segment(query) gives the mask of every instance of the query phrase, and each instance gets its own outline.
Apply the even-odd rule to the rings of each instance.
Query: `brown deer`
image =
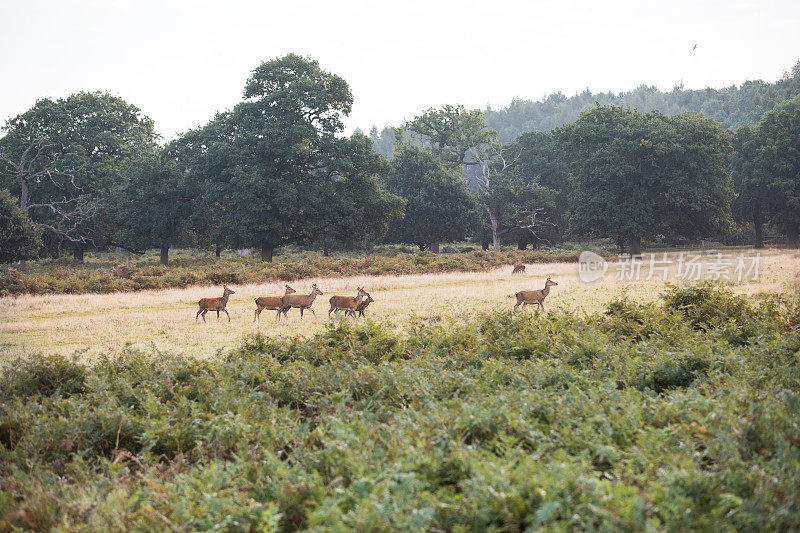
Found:
[[[275,310],[281,309],[283,302],[283,297],[279,296],[265,296],[254,299],[258,309],[255,310],[254,321],[260,320],[260,314],[264,309]],[[285,287],[285,292],[284,296],[295,293],[297,292],[287,284]],[[278,314],[276,320],[280,319]]]
[[[517,262],[513,267],[512,274],[518,274],[516,273],[525,274],[526,269],[526,265],[525,264],[521,262]]]
[[[277,312],[276,318],[282,313],[286,316],[289,309],[292,308],[299,308],[300,310],[302,321],[304,309],[308,309],[316,317],[315,313],[311,307],[317,295],[321,295],[324,293],[319,290],[316,284],[312,284],[312,292],[308,295],[291,294],[286,295],[282,298],[283,302],[281,307]]]
[[[358,306],[365,298],[367,294],[362,287],[357,287],[358,292],[356,297],[334,295],[330,299],[330,304],[331,306],[328,313],[330,318],[332,312],[340,310],[345,310],[347,315],[350,311],[354,312]]]
[[[360,303],[354,311],[346,311],[346,315],[348,314],[351,316],[355,317],[355,313],[359,313],[359,317],[364,317],[364,311],[369,304],[374,301],[371,296],[367,292],[367,298]]]
[[[522,291],[516,293],[517,304],[513,307],[515,311],[521,304],[524,310],[527,304],[536,304],[544,311],[543,301],[549,293],[551,286],[559,285],[553,281],[548,276],[544,288],[540,290]]]
[[[230,295],[235,293],[234,291],[224,286],[224,292],[222,297],[214,298],[204,298],[198,301],[199,309],[196,316],[196,323],[200,314],[206,323],[205,314],[209,311],[216,311],[218,321],[220,311],[225,312],[228,317],[229,322],[231,321],[229,313],[225,310]]]

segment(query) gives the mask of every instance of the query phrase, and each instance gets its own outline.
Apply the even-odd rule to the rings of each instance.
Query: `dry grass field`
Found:
[[[253,322],[254,298],[263,295],[283,294],[283,283],[236,286],[227,308],[233,321],[229,324],[223,314],[218,323],[214,312],[207,315],[208,323],[194,323],[199,298],[222,295],[221,286],[99,295],[26,296],[0,299],[0,362],[22,355],[37,353],[80,354],[80,358],[91,359],[101,354],[114,355],[127,347],[203,357],[237,346],[245,335],[259,331],[270,336],[310,335],[327,324],[328,298],[335,294],[355,294],[356,286],[364,286],[376,301],[367,310],[367,317],[401,330],[415,317],[426,319],[457,319],[481,313],[510,309],[514,304],[513,293],[520,290],[541,288],[547,275],[557,281],[545,303],[548,312],[563,310],[592,313],[602,310],[607,302],[624,292],[634,300],[654,300],[663,288],[664,280],[659,276],[648,280],[649,254],[645,254],[639,281],[617,280],[617,271],[623,266],[612,263],[604,279],[588,284],[580,282],[575,263],[530,264],[526,275],[511,275],[511,265],[485,273],[463,273],[311,279],[291,283],[298,292],[307,294],[315,281],[325,294],[317,298],[313,307],[317,318],[307,312],[302,322],[296,309],[290,310],[288,321],[275,322],[275,312],[264,310],[259,324]],[[758,280],[735,281],[734,269],[739,252],[748,258],[756,255],[754,250],[726,251],[733,263],[729,269],[733,280],[723,281],[735,292],[752,296],[764,293],[797,292],[800,281],[800,252],[787,250],[763,250]],[[702,255],[703,278],[712,264],[720,260],[714,255]],[[667,256],[673,262],[667,281],[681,283],[676,277],[677,253]]]

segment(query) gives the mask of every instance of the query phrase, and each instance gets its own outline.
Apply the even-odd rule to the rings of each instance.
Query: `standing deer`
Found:
[[[514,266],[512,272],[512,274],[516,274],[518,273],[525,274],[526,269],[526,265],[525,264],[521,262],[517,262]]]
[[[331,313],[335,311],[342,310],[346,311],[345,316],[350,312],[354,312],[358,306],[365,298],[368,295],[361,286],[356,288],[358,292],[356,297],[334,295],[330,299],[330,304],[331,306],[328,313],[330,318]]]
[[[254,299],[258,309],[255,310],[254,321],[260,320],[260,314],[264,309],[275,310],[281,309],[283,302],[283,297],[279,296],[265,296]],[[285,287],[285,292],[284,296],[295,293],[297,292],[287,284]],[[276,320],[280,319],[278,314]]]
[[[209,311],[216,311],[218,320],[220,311],[225,312],[228,317],[229,322],[231,321],[229,313],[225,310],[230,295],[235,293],[234,291],[224,286],[224,292],[222,297],[214,298],[204,298],[198,301],[199,309],[196,316],[196,323],[200,314],[206,323],[205,314]]]
[[[364,311],[369,304],[374,301],[371,296],[367,292],[367,298],[360,303],[354,311],[346,311],[346,315],[349,314],[355,318],[355,313],[359,313],[359,317],[364,317]]]
[[[521,303],[524,310],[527,304],[536,304],[544,311],[543,301],[549,293],[551,286],[559,285],[553,281],[548,276],[544,288],[540,290],[522,291],[516,293],[517,304],[513,307],[515,311]]]
[[[286,295],[282,298],[283,302],[280,309],[278,309],[276,317],[279,317],[280,313],[284,313],[284,317],[290,308],[299,308],[300,310],[302,321],[304,309],[308,309],[316,317],[315,313],[311,307],[317,295],[321,295],[324,293],[319,290],[316,284],[312,284],[312,292],[308,295],[291,294]]]

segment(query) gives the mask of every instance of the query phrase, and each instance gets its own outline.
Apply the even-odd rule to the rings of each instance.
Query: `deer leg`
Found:
[[[259,318],[260,314],[260,308],[257,308],[255,311],[254,318],[254,322]]]
[[[219,318],[220,314],[219,316],[220,311],[218,310],[217,309],[216,313],[218,321],[219,321]]]
[[[199,309],[196,315],[196,323],[198,320],[198,318],[202,312],[202,309]]]
[[[309,307],[308,310],[311,312],[314,317],[315,319],[316,317],[315,313],[313,309]]]
[[[206,321],[205,316],[208,310],[203,310],[202,313],[202,317],[204,321],[205,324]]]
[[[225,312],[228,318],[229,324],[231,321],[231,319],[229,313],[226,311],[228,310],[222,309],[222,312]]]
[[[302,321],[304,309],[303,307],[300,307],[301,319]]]
[[[276,317],[276,321],[279,321],[281,312],[284,310],[280,308],[277,310]]]
[[[335,311],[338,311],[338,309],[333,306],[330,307],[328,314],[329,314],[329,318],[331,318],[331,313]]]

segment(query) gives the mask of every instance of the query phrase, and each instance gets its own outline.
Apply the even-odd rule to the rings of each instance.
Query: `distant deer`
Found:
[[[231,321],[229,313],[225,310],[230,295],[235,293],[234,291],[224,286],[224,292],[222,297],[214,298],[204,298],[198,301],[199,309],[196,316],[196,323],[200,314],[206,323],[205,314],[209,311],[216,311],[218,320],[220,311],[225,312],[228,317],[229,322]]]
[[[328,313],[330,318],[331,313],[335,311],[342,310],[346,311],[346,315],[350,312],[355,312],[358,307],[368,294],[361,287],[357,287],[358,292],[356,297],[334,295],[330,299],[330,304],[331,306]]]
[[[324,293],[319,290],[316,284],[312,284],[312,292],[308,295],[291,294],[287,295],[282,298],[283,302],[281,307],[277,312],[276,319],[283,312],[285,317],[287,312],[290,308],[299,308],[302,320],[304,310],[307,309],[316,317],[315,313],[311,307],[317,295],[321,295]]]
[[[283,297],[279,296],[265,296],[254,299],[258,309],[255,310],[254,321],[260,320],[260,314],[264,309],[273,310],[280,310],[283,304]],[[297,292],[287,284],[285,287],[285,292],[284,296],[295,293]],[[276,320],[280,319],[278,314]]]
[[[524,310],[527,304],[536,304],[544,311],[543,301],[549,293],[551,286],[559,285],[548,277],[546,280],[545,286],[542,290],[521,291],[516,293],[517,304],[513,307],[515,311],[521,304]]]
[[[514,266],[512,272],[512,274],[516,274],[518,273],[525,274],[526,269],[526,265],[525,264],[521,262],[517,262]]]
[[[359,313],[359,317],[364,317],[364,311],[369,304],[374,301],[371,296],[367,292],[367,298],[360,303],[354,311],[346,311],[346,315],[348,314],[351,316],[355,317],[355,313]]]

